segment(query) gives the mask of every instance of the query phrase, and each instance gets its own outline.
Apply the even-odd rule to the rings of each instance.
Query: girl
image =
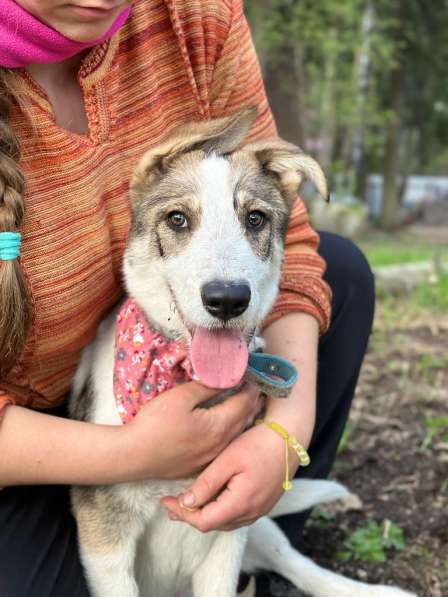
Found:
[[[240,0],[139,0],[133,4],[128,0],[0,0],[0,413],[0,486],[0,594],[9,597],[88,596],[77,554],[75,527],[69,511],[67,484],[105,484],[156,478],[176,478],[202,471],[187,494],[162,500],[168,515],[205,531],[246,525],[271,509],[281,495],[284,470],[282,439],[262,425],[240,434],[248,418],[260,409],[258,391],[248,387],[217,408],[204,411],[193,408],[214,393],[194,382],[176,388],[146,405],[131,424],[118,428],[66,420],[63,403],[82,348],[93,338],[97,325],[122,295],[120,267],[129,221],[127,186],[133,166],[144,151],[184,122],[228,115],[247,105],[257,105],[259,115],[248,140],[276,135]],[[322,477],[329,472],[349,408],[370,329],[373,309],[372,278],[364,259],[351,243],[324,233],[317,253],[318,237],[309,226],[303,205],[298,199],[290,222],[280,296],[264,331],[268,350],[296,362],[301,377],[288,401],[268,401],[266,417],[279,423],[311,450],[310,475]],[[290,535],[297,538],[303,519],[282,521]],[[333,317],[330,323],[330,284],[333,294]],[[218,501],[212,498],[226,486]],[[299,464],[291,457],[293,472]],[[317,379],[318,348],[320,365]]]

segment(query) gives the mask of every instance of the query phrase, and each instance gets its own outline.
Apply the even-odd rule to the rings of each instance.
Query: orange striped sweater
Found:
[[[89,135],[76,135],[57,126],[46,93],[24,72],[19,73],[29,100],[24,113],[16,106],[11,119],[23,149],[22,166],[27,178],[26,213],[23,226],[22,263],[31,290],[33,313],[32,327],[23,356],[5,380],[0,380],[0,407],[8,401],[40,409],[57,406],[66,396],[81,350],[94,336],[98,324],[122,294],[121,263],[129,222],[128,183],[133,166],[147,148],[163,139],[175,127],[188,121],[225,115],[248,105],[258,105],[258,116],[249,140],[275,135],[276,130],[265,95],[258,65],[240,0],[139,0],[125,26],[110,40],[90,51],[79,72],[89,127]],[[292,311],[305,311],[319,319],[321,332],[326,329],[329,317],[329,291],[322,279],[324,264],[316,252],[318,237],[308,224],[303,204],[297,201],[290,223],[281,292],[271,318]]]

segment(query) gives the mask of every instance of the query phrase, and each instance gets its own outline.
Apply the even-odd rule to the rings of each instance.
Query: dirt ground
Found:
[[[421,597],[448,597],[448,429],[439,429],[431,438],[431,421],[448,416],[448,315],[425,315],[393,318],[394,324],[380,304],[377,314],[375,329],[361,375],[344,443],[339,455],[333,476],[360,496],[362,503],[361,510],[338,512],[330,509],[312,518],[305,532],[302,551],[327,568],[367,582],[397,585],[417,593]],[[343,540],[373,519],[379,523],[389,520],[402,529],[406,543],[403,551],[387,552],[386,563],[373,563],[353,560],[342,562],[337,559],[337,552],[345,549]],[[272,578],[270,582],[270,595],[281,597],[295,597],[299,594],[280,578]]]

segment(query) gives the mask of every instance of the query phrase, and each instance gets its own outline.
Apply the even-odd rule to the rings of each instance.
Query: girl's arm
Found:
[[[177,387],[150,401],[130,424],[123,426],[111,426],[75,421],[41,413],[17,406],[7,406],[0,429],[0,486],[23,484],[104,484],[142,480],[149,478],[174,478],[185,477],[202,468],[227,446],[232,439],[241,433],[255,409],[259,408],[257,391],[248,387],[224,403],[212,409],[197,409],[196,405],[219,393],[193,382]]]
[[[299,374],[299,378],[291,395],[287,400],[269,399],[266,408],[265,419],[279,422],[306,447],[309,446],[315,423],[317,372],[318,321],[305,313],[292,313],[282,317],[273,323],[265,330],[264,335],[267,344],[266,351],[284,357],[295,364]]]
[[[110,483],[124,475],[126,468],[125,456],[127,449],[118,450],[117,446],[127,443],[127,434],[124,428],[91,424],[60,418],[13,405],[6,408],[0,431],[0,485],[8,485],[27,484]]]

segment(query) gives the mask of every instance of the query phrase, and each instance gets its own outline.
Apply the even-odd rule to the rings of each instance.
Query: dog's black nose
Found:
[[[247,284],[238,282],[230,282],[217,280],[208,283],[202,287],[201,295],[204,306],[211,315],[225,321],[242,314],[247,308],[249,304],[251,296],[251,292],[250,288]]]

